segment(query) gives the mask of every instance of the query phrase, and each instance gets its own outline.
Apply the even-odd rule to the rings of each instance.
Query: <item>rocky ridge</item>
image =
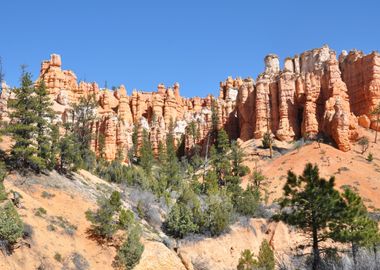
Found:
[[[75,72],[68,70],[62,70],[61,56],[52,53],[50,60],[43,61],[38,80],[44,80],[59,116],[57,120],[64,122],[69,120],[70,105],[78,100],[81,96],[94,94],[98,103],[97,119],[93,124],[94,138],[92,144],[93,151],[97,152],[99,145],[99,135],[103,134],[105,138],[105,154],[107,159],[113,160],[120,149],[126,154],[132,146],[132,133],[136,124],[140,144],[143,129],[148,130],[153,148],[157,153],[159,142],[164,142],[169,129],[173,128],[178,145],[184,139],[185,151],[189,151],[195,144],[204,145],[212,128],[211,117],[214,99],[219,119],[218,128],[224,127],[232,139],[239,138],[244,141],[254,138],[261,138],[265,132],[269,132],[280,141],[292,141],[302,137],[314,137],[322,135],[332,138],[340,150],[347,151],[351,149],[350,142],[358,138],[357,124],[374,129],[378,126],[371,111],[380,101],[380,55],[376,52],[366,55],[362,52],[354,50],[348,53],[344,51],[338,58],[335,52],[326,46],[304,52],[291,58],[287,57],[281,70],[278,55],[271,54],[265,57],[265,69],[255,81],[251,78],[230,78],[220,83],[220,93],[218,99],[210,95],[204,98],[197,97],[185,98],[180,96],[180,85],[176,82],[171,88],[159,83],[156,92],[132,91],[131,95],[127,95],[127,90],[123,85],[113,90],[101,88],[96,83],[78,82]],[[2,118],[6,118],[6,100],[11,97],[11,92],[5,87],[1,95]],[[187,132],[189,125],[193,122],[197,132]]]

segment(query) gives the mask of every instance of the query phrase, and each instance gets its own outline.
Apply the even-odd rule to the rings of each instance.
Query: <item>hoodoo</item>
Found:
[[[146,92],[134,90],[128,97],[126,88],[122,85],[114,90],[100,88],[97,83],[79,82],[74,72],[70,70],[62,70],[61,56],[52,53],[50,60],[43,61],[38,80],[44,80],[51,98],[54,102],[54,108],[59,114],[58,121],[67,121],[70,106],[84,95],[95,95],[98,104],[97,111],[97,119],[93,126],[94,137],[92,145],[93,150],[97,152],[99,134],[103,134],[105,139],[105,157],[109,160],[114,159],[120,150],[126,154],[132,146],[133,127],[138,124],[140,133],[144,129],[150,130],[150,139],[154,151],[157,152],[159,143],[163,143],[170,126],[174,129],[176,138],[185,140],[185,151],[190,149],[194,143],[203,145],[212,127],[211,118],[212,103],[215,103],[219,119],[218,128],[224,127],[231,139],[239,138],[244,141],[253,138],[260,138],[268,131],[280,141],[292,141],[302,137],[315,137],[319,135],[330,137],[341,151],[350,151],[350,142],[358,138],[357,124],[375,129],[377,125],[371,112],[380,100],[380,55],[376,52],[366,55],[362,52],[355,50],[348,53],[344,51],[338,58],[335,52],[326,46],[308,51],[292,57],[285,58],[282,70],[278,55],[270,54],[264,58],[265,69],[255,80],[251,78],[230,78],[220,83],[219,97],[215,98],[213,96],[186,98],[180,96],[180,85],[176,82],[171,88],[159,83],[156,92]],[[6,100],[12,96],[6,88],[1,95],[2,117],[6,119]],[[193,121],[198,132],[197,136],[186,133],[186,127]]]

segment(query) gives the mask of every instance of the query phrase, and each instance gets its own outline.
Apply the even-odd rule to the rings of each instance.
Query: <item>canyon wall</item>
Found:
[[[336,53],[327,46],[323,46],[286,59],[281,70],[278,55],[270,54],[264,58],[265,70],[256,78],[230,78],[220,83],[218,99],[210,95],[203,98],[198,97],[186,98],[180,96],[180,85],[176,82],[171,88],[159,83],[156,92],[147,92],[135,90],[129,95],[123,85],[113,90],[101,88],[95,83],[79,82],[74,72],[69,70],[62,70],[62,64],[60,55],[52,54],[50,60],[42,62],[40,74],[37,81],[44,80],[59,117],[58,121],[69,121],[71,104],[77,102],[81,96],[94,95],[98,104],[96,111],[97,118],[93,125],[94,138],[91,146],[95,153],[99,151],[99,136],[105,136],[105,155],[108,160],[114,159],[119,151],[123,151],[125,158],[132,145],[132,134],[135,126],[138,131],[138,143],[141,144],[143,129],[148,131],[153,150],[157,153],[159,142],[165,142],[166,135],[172,128],[177,144],[183,143],[187,152],[195,145],[204,146],[212,128],[212,105],[219,118],[218,128],[225,128],[231,139],[247,140],[253,138],[261,138],[266,131],[281,141],[292,141],[302,137],[316,138],[321,135],[331,138],[342,152],[350,150],[350,142],[358,138],[357,125],[373,128],[377,128],[375,116],[370,113],[380,100],[380,55],[376,52],[366,55],[359,51],[344,52],[337,58]],[[4,87],[0,103],[3,114],[6,110],[6,100],[11,97],[11,91]]]

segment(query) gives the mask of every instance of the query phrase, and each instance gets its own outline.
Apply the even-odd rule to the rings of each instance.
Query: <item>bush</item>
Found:
[[[80,254],[76,252],[75,251],[72,255],[71,259],[73,264],[74,264],[76,270],[85,270],[89,269],[90,266],[86,258],[84,257]]]
[[[98,202],[98,207],[99,205],[98,211],[94,212],[90,210],[86,211],[86,218],[92,223],[91,228],[92,232],[96,235],[102,238],[111,238],[118,229],[118,222],[114,220],[114,216],[120,211],[121,203],[120,196],[120,192],[114,191],[111,195],[109,199],[105,198],[101,198]]]
[[[59,262],[62,262],[62,258],[63,259],[61,254],[57,252],[56,252],[54,256],[54,259]]]
[[[273,142],[273,140],[270,133],[269,132],[265,132],[267,133],[264,133],[262,141],[262,145],[264,149],[266,149],[270,148]]]
[[[25,239],[32,238],[32,237],[34,233],[33,227],[30,225],[25,223],[24,225],[23,232],[23,238]]]
[[[55,195],[55,194],[50,193],[46,191],[44,191],[41,193],[41,197],[46,199],[50,199],[56,196]]]
[[[173,207],[170,212],[165,222],[164,226],[167,233],[172,236],[176,238],[181,238],[185,237],[189,233],[198,231],[198,225],[193,222],[194,218],[191,210],[188,206],[181,202],[177,203]]]
[[[117,253],[114,260],[114,266],[120,268],[128,270],[133,269],[139,262],[142,254],[144,250],[144,246],[140,241],[141,234],[141,230],[139,226],[135,226],[130,232],[127,239],[121,246]]]
[[[120,211],[119,218],[119,225],[121,229],[123,229],[128,230],[134,223],[134,214],[131,210],[127,210],[123,209]]]
[[[266,270],[274,270],[275,268],[275,261],[274,254],[267,240],[263,240],[260,246],[260,249],[258,259],[258,267]]]
[[[207,229],[211,234],[211,235],[215,236],[219,235],[227,229],[232,219],[233,207],[231,200],[227,195],[223,194],[211,196],[206,213],[206,217],[205,225]]]
[[[12,203],[9,200],[6,204],[0,207],[0,240],[5,241],[8,248],[11,248],[17,241],[17,240],[23,236],[24,225],[21,219]]]
[[[35,212],[35,216],[42,217],[47,214],[47,213],[46,209],[45,209],[41,207],[37,208]]]
[[[374,158],[372,153],[369,153],[367,157],[367,161],[372,162]]]
[[[7,172],[5,166],[6,165],[2,162],[0,162],[0,204],[3,200],[4,202],[7,198],[7,193],[4,186],[3,182]]]
[[[6,200],[7,198],[7,193],[4,186],[3,181],[0,181],[0,203]]]
[[[239,259],[239,263],[237,267],[238,270],[251,270],[255,269],[266,270],[274,270],[275,268],[275,260],[273,251],[271,249],[267,240],[263,240],[260,246],[260,249],[259,254],[257,259],[258,260],[254,259],[254,255],[251,251],[247,249],[245,250],[241,253],[241,257]]]
[[[369,146],[369,141],[368,137],[365,136],[361,137],[358,141],[358,143],[361,147],[361,154],[364,154],[367,150]]]
[[[256,259],[254,259],[254,255],[248,248],[241,253],[241,257],[239,258],[239,262],[237,268],[237,270],[249,270],[256,269],[258,265],[258,263]]]
[[[248,186],[246,190],[237,198],[237,202],[235,206],[237,212],[245,216],[254,216],[259,207],[260,203],[260,193],[258,189],[259,188],[253,188],[252,186]]]

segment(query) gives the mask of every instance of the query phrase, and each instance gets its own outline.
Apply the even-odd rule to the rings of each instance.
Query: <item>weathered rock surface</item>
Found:
[[[240,139],[245,140],[252,138],[261,138],[265,132],[270,132],[280,140],[285,141],[291,141],[302,136],[315,137],[321,133],[334,139],[339,149],[347,152],[350,148],[350,140],[356,138],[356,117],[351,113],[346,84],[342,80],[338,61],[334,52],[324,45],[324,47],[305,52],[298,56],[285,59],[283,71],[279,68],[277,55],[270,54],[265,59],[265,71],[258,76],[256,83],[247,90],[248,86],[244,83],[239,90],[238,101],[236,106],[239,118],[240,128]]]
[[[183,98],[180,94],[180,85],[176,82],[171,88],[159,83],[156,93],[134,90],[128,97],[126,88],[122,85],[113,91],[99,87],[96,83],[78,82],[75,73],[61,68],[62,63],[60,55],[52,54],[50,60],[42,62],[40,74],[38,80],[44,80],[54,104],[54,108],[60,113],[60,121],[67,121],[70,105],[85,95],[95,95],[98,105],[97,111],[98,117],[93,126],[94,133],[93,150],[97,153],[99,145],[98,140],[100,135],[104,135],[106,159],[112,160],[120,150],[126,156],[132,145],[132,134],[136,124],[139,133],[144,129],[148,130],[153,149],[156,153],[160,142],[164,143],[169,130],[173,131],[178,145],[184,140],[185,151],[189,151],[196,144],[205,145],[212,126],[212,105],[214,101],[219,119],[218,128],[225,128],[231,139],[239,138],[244,141],[253,138],[261,138],[265,132],[269,132],[282,141],[292,141],[301,137],[316,137],[322,135],[332,138],[340,150],[346,151],[350,150],[350,142],[358,137],[356,129],[358,123],[365,127],[376,128],[375,116],[371,115],[372,110],[380,100],[380,55],[376,52],[366,55],[360,51],[343,52],[337,60],[335,52],[325,45],[321,48],[311,50],[295,56],[286,58],[282,70],[278,55],[271,54],[264,58],[265,70],[255,80],[251,78],[230,78],[220,83],[219,97],[215,98],[210,95],[204,97]],[[7,88],[1,95],[1,104],[2,118],[6,117],[6,101],[12,95]],[[140,144],[143,134],[138,135]]]

